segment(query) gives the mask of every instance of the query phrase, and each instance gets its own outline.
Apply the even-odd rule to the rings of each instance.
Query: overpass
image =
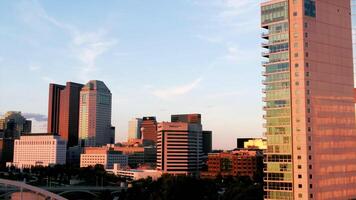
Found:
[[[56,194],[48,191],[44,189],[29,185],[23,182],[15,181],[4,179],[0,179],[0,186],[2,186],[0,191],[4,192],[3,193],[1,196],[5,198],[4,194],[5,195],[8,195],[10,191],[11,193],[15,192],[19,192],[20,194],[20,200],[26,200],[24,199],[23,198],[23,192],[27,192],[29,191],[39,196],[44,197],[46,198],[44,199],[57,200],[67,200],[67,199]]]

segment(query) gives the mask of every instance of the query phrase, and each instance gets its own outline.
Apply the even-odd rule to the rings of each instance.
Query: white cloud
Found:
[[[47,12],[37,0],[34,0],[29,2],[26,1],[21,5],[20,10],[22,12],[24,19],[28,24],[35,23],[41,20],[46,23],[62,30],[69,35],[70,39],[68,46],[71,52],[73,57],[82,63],[80,67],[80,72],[78,75],[81,80],[86,81],[91,77],[97,69],[96,64],[97,59],[102,55],[108,52],[111,48],[117,44],[117,40],[108,36],[108,32],[105,28],[93,31],[83,31],[74,25],[62,22],[51,16]]]
[[[158,89],[152,92],[157,97],[164,99],[167,99],[184,95],[190,92],[198,86],[202,80],[202,78],[200,77],[191,82],[187,84],[173,87],[161,89]]]
[[[38,65],[31,64],[28,69],[31,71],[36,71],[40,70],[41,67]]]

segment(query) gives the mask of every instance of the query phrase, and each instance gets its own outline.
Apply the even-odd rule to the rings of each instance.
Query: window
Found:
[[[300,184],[299,183],[298,188],[302,188],[302,184]]]
[[[316,17],[316,9],[315,0],[305,0],[304,3],[304,12],[305,16],[314,17]]]
[[[299,173],[298,178],[301,179],[302,177],[301,173],[300,175]]]
[[[300,165],[298,165],[298,169],[302,169],[302,166]]]

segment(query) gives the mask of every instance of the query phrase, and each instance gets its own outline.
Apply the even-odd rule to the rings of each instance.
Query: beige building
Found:
[[[121,152],[110,149],[106,147],[86,147],[83,154],[81,154],[80,159],[80,167],[86,167],[98,165],[102,165],[105,169],[112,169],[114,165],[114,164],[118,164],[121,168],[126,168],[128,164],[128,157],[127,155],[123,155]]]
[[[115,129],[111,125],[112,99],[112,95],[110,91],[105,84],[101,81],[95,80],[90,81],[81,89],[80,94],[79,122],[79,142],[81,146],[100,146],[108,144],[114,143],[115,135]]]
[[[163,122],[158,124],[157,143],[157,169],[163,173],[172,174],[198,174],[202,166],[203,160],[203,156],[202,125],[198,123],[172,122]]]
[[[39,165],[42,166],[46,166],[58,164],[62,165],[66,163],[66,142],[58,136],[51,135],[47,134],[32,134],[30,135],[24,135],[19,138],[21,139],[16,139],[14,143],[14,158],[12,163],[8,163],[7,165],[13,165],[18,168],[30,168],[31,166],[35,166]]]

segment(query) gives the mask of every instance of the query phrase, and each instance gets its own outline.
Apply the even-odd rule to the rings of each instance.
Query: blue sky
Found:
[[[129,118],[156,115],[160,121],[168,121],[170,114],[185,113],[201,113],[203,117],[203,127],[214,132],[214,148],[228,149],[236,147],[236,137],[262,136],[262,108],[260,52],[259,0],[177,0],[173,1],[161,0],[146,1],[134,0],[109,0],[105,1],[83,0],[73,1],[69,0],[53,1],[48,0],[20,1],[5,0],[0,2],[0,113],[10,110],[17,110],[27,113],[47,115],[48,84],[52,82],[63,84],[67,81],[84,83],[92,79],[103,80],[113,93],[113,125],[117,127],[117,140],[125,140],[127,136],[127,125]]]

